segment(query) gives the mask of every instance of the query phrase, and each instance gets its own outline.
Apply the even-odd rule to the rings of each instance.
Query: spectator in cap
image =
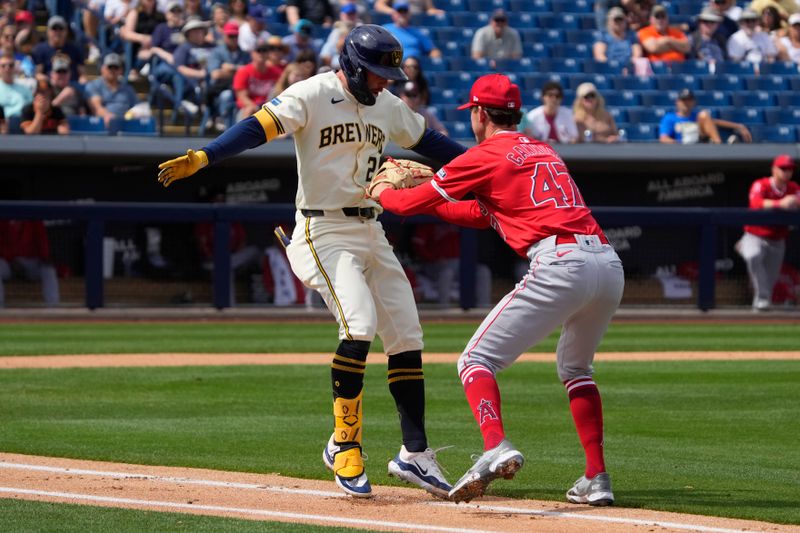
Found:
[[[445,11],[434,6],[433,0],[376,0],[374,8],[377,12],[389,15],[394,15],[398,5],[407,5],[412,15],[424,14],[431,15],[443,15]]]
[[[249,5],[246,19],[246,23],[240,25],[238,41],[239,47],[246,52],[251,52],[255,49],[256,43],[260,40],[265,40],[269,38],[271,34],[267,30],[267,17],[265,8],[259,4]]]
[[[415,57],[419,58],[427,56],[434,58],[441,57],[441,51],[436,47],[431,39],[417,28],[411,24],[411,17],[409,4],[404,0],[398,0],[393,3],[392,23],[385,24],[382,26],[395,36],[400,43],[403,49],[404,57]]]
[[[16,46],[17,26],[12,24],[4,26],[0,31],[0,53],[5,54],[9,54],[14,57],[15,63],[14,73],[17,77],[26,79],[34,77],[35,71],[35,65],[31,56],[25,53]],[[31,31],[27,29],[21,29],[18,34],[27,34]],[[22,79],[19,81],[27,81]]]
[[[34,47],[32,55],[36,66],[37,78],[44,81],[48,79],[53,57],[56,53],[66,54],[71,59],[71,77],[81,83],[86,83],[83,53],[79,47],[68,40],[68,27],[65,18],[55,15],[48,20],[46,41],[41,42]]]
[[[89,106],[93,115],[102,117],[107,127],[115,119],[123,119],[126,112],[139,102],[137,96],[133,89],[122,76],[123,68],[123,60],[118,54],[112,53],[104,57],[99,77],[86,84],[86,94],[88,98]]]
[[[322,46],[320,50],[320,60],[322,65],[331,67],[333,69],[339,69],[339,56],[344,44],[344,40],[346,36],[354,27],[363,25],[356,4],[348,3],[341,6],[339,13],[339,19],[333,24],[333,28]]]
[[[561,143],[572,144],[578,142],[578,132],[573,114],[570,108],[562,105],[564,95],[563,88],[559,82],[552,80],[545,82],[541,90],[542,105],[537,107],[525,115],[519,129],[530,137],[549,143]]]
[[[212,111],[213,126],[220,131],[231,125],[234,118],[233,111],[235,107],[235,98],[232,87],[234,76],[239,67],[246,64],[250,61],[250,55],[238,47],[239,26],[234,21],[228,21],[223,28],[224,42],[216,47],[212,52],[208,62],[207,68],[210,73],[210,84],[206,92],[206,103]]]
[[[744,234],[735,245],[735,250],[745,261],[753,292],[752,309],[756,312],[769,310],[772,303],[773,290],[779,275],[784,257],[789,228],[785,226],[767,226],[749,225],[744,227]],[[789,154],[780,154],[773,159],[770,176],[757,179],[752,184],[749,191],[749,208],[755,210],[773,210],[777,209],[796,211],[800,208],[800,185],[791,180],[797,166],[794,160]]]
[[[306,19],[319,26],[330,27],[335,19],[335,14],[332,6],[329,0],[286,0],[285,5],[286,18],[289,25],[293,26],[302,19]]]
[[[714,119],[707,110],[701,110],[696,107],[696,99],[691,89],[684,89],[679,92],[676,101],[676,111],[668,113],[661,120],[659,130],[659,142],[667,144],[686,144],[707,143],[718,144],[722,143],[719,128],[726,128],[734,131],[741,140],[748,143],[752,141],[752,137],[748,129],[742,124],[720,119]],[[737,141],[736,135],[728,139],[728,143]]]
[[[428,127],[446,136],[450,134],[438,118],[434,112],[422,103],[422,99],[419,87],[417,83],[413,81],[407,81],[403,83],[398,95],[411,109],[424,117]]]
[[[83,89],[79,84],[73,83],[70,77],[69,60],[67,56],[54,55],[52,68],[50,74],[50,83],[54,92],[54,96],[52,105],[61,109],[65,116],[88,114],[88,108]]]
[[[595,61],[604,63],[609,61],[613,61],[625,64],[629,63],[632,59],[642,57],[643,53],[642,48],[635,33],[628,26],[628,20],[622,8],[615,6],[608,10],[606,18],[606,28],[600,36],[599,40],[593,43],[593,57]]]
[[[800,13],[795,13],[789,17],[788,21],[789,27],[787,35],[779,38],[777,46],[780,61],[791,61],[800,66]]]
[[[314,24],[309,20],[305,19],[301,19],[292,27],[293,33],[283,38],[283,42],[288,48],[286,60],[290,62],[295,60],[301,52],[306,51],[313,52],[314,56],[318,59],[322,45],[322,41],[313,37]]]
[[[638,31],[638,37],[644,50],[646,57],[652,61],[662,61],[667,62],[684,61],[690,48],[687,36],[678,28],[669,26],[669,16],[665,7],[661,5],[656,5],[651,12],[650,25]]]
[[[576,91],[576,96],[573,106],[573,115],[579,135],[579,142],[612,143],[619,141],[619,130],[612,115],[605,109],[605,101],[595,85],[588,81],[579,85]]]
[[[475,31],[471,45],[471,54],[473,59],[487,58],[491,60],[500,59],[518,59],[522,57],[522,45],[520,36],[518,31],[510,26],[507,13],[502,9],[496,9],[492,14],[489,24]]]
[[[254,113],[267,101],[272,90],[284,69],[283,61],[286,48],[279,36],[273,36],[265,40],[260,40],[251,54],[251,62],[240,67],[236,72],[233,82],[233,87],[239,112],[238,121],[248,117]]]
[[[158,24],[153,31],[151,38],[151,43],[150,54],[156,56],[162,61],[170,65],[173,63],[173,54],[178,47],[185,42],[185,38],[182,29],[185,23],[184,10],[181,3],[173,0],[168,3],[165,15],[165,22]],[[156,76],[158,82],[167,82],[171,77],[173,70],[171,67],[165,69],[159,64],[160,70],[157,66]]]
[[[211,14],[211,25],[207,37],[208,41],[217,46],[225,43],[225,38],[224,27],[230,20],[230,11],[227,5],[216,1],[210,8]]]
[[[33,95],[31,89],[27,86],[15,80],[15,64],[14,55],[4,52],[0,56],[0,105],[4,110],[4,115],[7,119],[12,116],[16,116],[20,115],[24,106],[33,101]]]
[[[739,21],[740,30],[733,34],[727,42],[727,50],[729,59],[736,62],[747,61],[752,63],[769,62],[774,62],[778,54],[775,44],[766,33],[756,28],[759,17],[757,13],[751,10],[745,10],[742,14]]]
[[[14,23],[18,28],[27,27],[33,27],[35,24],[35,19],[33,15],[30,11],[26,10],[18,10],[15,15],[14,19]]]
[[[757,26],[760,30],[766,33],[774,40],[786,34],[784,26],[784,22],[781,18],[776,6],[768,5],[761,11]]]
[[[183,0],[184,13],[187,20],[189,19],[196,18],[205,21],[209,20],[208,12],[202,0]]]
[[[53,88],[48,81],[39,81],[35,90],[33,102],[23,108],[21,116],[21,128],[26,135],[53,134],[68,135],[70,130],[66,117],[61,109],[53,104],[54,92]]]
[[[716,33],[727,43],[728,38],[739,29],[737,21],[741,14],[742,9],[736,6],[735,0],[709,0],[705,9],[723,18],[719,23]],[[700,20],[695,19],[689,29],[690,31],[694,31]]]
[[[184,107],[192,114],[197,111],[196,105],[201,103],[206,80],[208,73],[206,66],[214,46],[206,41],[206,35],[210,23],[195,18],[187,21],[182,30],[186,41],[176,49],[173,55],[173,64],[185,81],[183,95],[176,95],[183,100]],[[187,101],[195,106],[187,105]],[[178,87],[173,87],[177,93]]]
[[[139,0],[136,9],[130,11],[125,18],[125,22],[120,30],[120,36],[123,41],[130,42],[132,46],[130,57],[125,58],[130,62],[129,80],[134,81],[139,78],[139,72],[152,55],[152,35],[157,26],[166,22],[166,17],[157,8],[156,0]]]
[[[705,7],[697,17],[697,29],[689,36],[690,48],[688,55],[691,58],[705,61],[709,63],[718,63],[726,60],[726,44],[724,39],[721,34],[717,31],[723,18],[710,8]]]
[[[772,6],[776,8],[782,20],[787,20],[793,13],[800,13],[800,6],[793,0],[754,0],[749,5],[749,9],[757,13],[761,13],[766,6]]]

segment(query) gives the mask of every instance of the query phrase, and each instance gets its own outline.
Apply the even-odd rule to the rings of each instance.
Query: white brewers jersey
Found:
[[[425,119],[410,109],[404,102],[387,90],[382,90],[373,106],[363,106],[346,90],[334,72],[327,72],[294,84],[261,107],[275,124],[263,124],[269,140],[280,134],[293,133],[298,167],[297,208],[331,210],[347,207],[379,207],[377,203],[365,197],[365,188],[376,172],[387,143],[390,140],[405,148],[413,146],[419,141],[425,130]]]

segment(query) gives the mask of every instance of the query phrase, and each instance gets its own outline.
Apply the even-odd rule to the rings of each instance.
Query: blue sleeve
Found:
[[[409,148],[417,153],[435,161],[442,165],[446,164],[453,159],[466,152],[467,148],[434,130],[427,128],[425,132],[417,144]]]
[[[191,48],[188,44],[182,44],[174,51],[173,56],[173,65],[178,66],[187,64],[188,54]]]
[[[659,130],[659,135],[666,135],[670,137],[674,137],[674,122],[673,117],[675,116],[671,113],[667,113],[661,120]]]
[[[266,142],[266,136],[263,128],[259,122],[254,116],[250,116],[234,125],[204,147],[201,149],[207,154],[209,161],[209,165],[213,164],[236,155],[247,149],[254,148]]]

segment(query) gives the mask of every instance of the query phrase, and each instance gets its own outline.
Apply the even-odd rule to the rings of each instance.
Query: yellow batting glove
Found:
[[[199,170],[208,165],[208,158],[206,153],[202,150],[195,151],[189,148],[186,155],[159,164],[158,182],[167,187],[175,181],[191,176]]]

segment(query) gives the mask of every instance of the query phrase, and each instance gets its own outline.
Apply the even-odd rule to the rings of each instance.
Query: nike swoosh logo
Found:
[[[560,252],[556,252],[557,257],[562,257],[567,254],[572,252],[574,250],[566,250],[568,251]]]
[[[428,471],[428,470],[421,467],[422,466],[418,464],[420,463],[416,463],[416,465],[419,470],[423,475],[427,475]]]
[[[341,102],[345,100],[343,98],[338,100],[332,97],[330,101],[332,105],[333,104],[336,104]]]

